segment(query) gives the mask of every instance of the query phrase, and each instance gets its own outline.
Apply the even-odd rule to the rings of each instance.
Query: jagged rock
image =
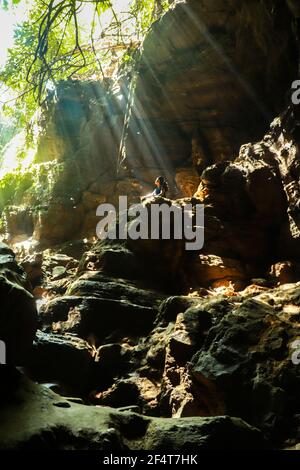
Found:
[[[57,280],[51,280],[47,282],[47,289],[49,294],[50,292],[50,299],[51,297],[52,299],[53,295],[58,295],[60,296],[65,294],[69,286],[72,281],[69,277],[67,277]]]
[[[73,239],[80,233],[84,211],[83,206],[79,205],[77,206],[69,198],[63,201],[58,199],[50,203],[48,208],[40,211],[36,216],[35,227],[33,235],[33,238],[43,244],[53,244]]]
[[[196,192],[199,185],[200,176],[195,169],[191,168],[182,168],[177,170],[175,180],[178,188],[180,192],[183,197],[192,197]]]
[[[290,348],[296,333],[295,327],[299,313],[298,283],[294,288],[273,290],[265,288],[248,294],[256,297],[253,304],[238,305],[244,298],[221,298],[202,300],[195,306],[191,307],[183,313],[179,313],[177,319],[179,327],[183,329],[183,340],[173,344],[174,323],[169,323],[168,329],[157,330],[151,337],[150,348],[147,355],[148,364],[161,369],[163,364],[164,370],[160,386],[161,390],[159,405],[160,413],[164,416],[180,417],[185,416],[208,416],[229,413],[243,418],[262,428],[273,436],[280,434],[282,422],[296,421],[297,405],[294,397],[293,402],[295,409],[293,418],[288,417],[289,409],[287,396],[281,399],[272,398],[272,390],[278,390],[277,396],[288,394],[285,382],[287,378],[282,375],[286,368],[288,378],[293,371],[291,361],[292,353]],[[212,377],[202,374],[200,379],[194,370],[196,358],[201,357],[203,369],[208,370],[216,364],[205,351],[214,350],[221,371],[213,368]],[[281,411],[273,411],[286,417],[273,422],[268,407],[272,408],[271,402]],[[191,321],[181,327],[182,321],[188,312],[192,312]],[[269,389],[271,393],[263,398],[257,390],[261,386],[263,390]],[[199,351],[192,360],[189,356],[196,342]],[[298,376],[295,368],[292,381],[297,384]],[[244,407],[245,399],[252,406],[245,411]],[[267,304],[271,305],[275,308],[268,311]],[[252,383],[261,382],[257,388]],[[279,384],[282,376],[283,383]],[[282,408],[286,402],[286,409]],[[202,319],[202,325],[198,323]]]
[[[125,406],[138,405],[139,399],[139,391],[137,385],[134,380],[130,379],[125,380],[121,380],[112,385],[112,387],[105,391],[94,394],[96,399],[98,403],[105,406],[117,407],[116,408]]]
[[[197,300],[187,296],[172,296],[163,301],[160,306],[156,322],[157,324],[166,325],[170,322],[174,322],[178,314],[185,311],[193,305],[197,304]]]
[[[164,367],[166,354],[166,350],[168,342],[169,335],[173,328],[172,324],[167,328],[157,328],[151,332],[151,336],[148,340],[148,350],[146,356],[146,363],[151,366],[155,368],[159,371],[161,376]]]
[[[185,364],[177,364],[177,362],[170,352],[170,348],[167,348],[166,353],[164,369],[161,384],[161,391],[159,403],[159,407],[161,415],[167,417],[207,416],[214,416],[224,414],[226,411],[218,399],[218,395],[214,387],[210,387],[210,395],[208,396],[202,393],[201,387],[193,387],[193,383],[189,375],[189,363]]]
[[[0,242],[0,273],[6,276],[11,282],[15,282],[25,288],[29,290],[31,287],[26,274],[24,270],[19,266],[15,258],[15,255],[12,249],[4,243]]]
[[[56,388],[55,391],[61,394],[82,396],[86,398],[90,395],[95,388],[99,390],[106,390],[114,381],[119,374],[124,374],[128,369],[128,363],[129,356],[124,348],[119,344],[105,344],[96,348],[93,336],[89,337],[89,341],[85,341],[74,334],[66,333],[62,334],[54,333],[45,333],[38,330],[33,348],[28,360],[26,370],[30,377],[40,383],[54,383]]]
[[[211,207],[212,213],[215,217],[215,226],[210,227],[211,221],[208,217],[206,220],[208,224],[206,231],[207,241],[205,249],[221,256],[228,256],[228,252],[236,253],[236,257],[249,261],[264,259],[285,259],[289,260],[298,259],[300,254],[298,219],[298,202],[300,197],[299,182],[298,147],[296,143],[298,139],[296,121],[296,110],[290,107],[271,124],[269,133],[259,143],[243,145],[240,150],[239,156],[231,163],[223,163],[206,169],[202,175],[202,182],[198,192],[203,195],[203,184],[206,189],[205,203]],[[214,240],[213,233],[216,228],[216,224],[223,226],[222,235],[223,240]],[[226,247],[226,240],[230,240],[233,249]],[[243,230],[243,225],[247,226],[247,231]],[[239,218],[239,227],[235,221]],[[268,185],[267,194],[264,188]]]
[[[93,393],[93,401],[98,404],[111,406],[117,408],[127,406],[137,406],[140,412],[146,415],[155,416],[159,415],[159,399],[161,391],[159,382],[150,374],[146,374],[141,366],[137,372],[132,366],[132,370],[128,378],[115,380],[111,387],[103,391],[97,391]],[[123,376],[125,376],[124,371],[123,372]],[[149,377],[145,375],[151,375]]]
[[[85,338],[91,335],[101,338],[114,333],[119,337],[127,332],[145,334],[150,331],[153,326],[158,307],[165,297],[153,291],[142,289],[133,284],[120,280],[109,278],[98,272],[90,272],[82,276],[70,286],[66,296],[53,299],[41,306],[39,320],[40,328],[44,331],[67,331],[77,333]]]
[[[257,278],[253,278],[255,279],[251,279],[251,281],[250,281],[252,285],[256,285],[256,286],[264,288],[273,287],[274,285],[274,281],[273,279]],[[250,286],[247,287],[251,287],[251,284]]]
[[[80,270],[91,269],[101,269],[109,275],[119,276],[130,279],[140,279],[152,284],[158,290],[171,290],[177,284],[177,276],[179,279],[179,284],[181,274],[179,269],[185,254],[185,239],[174,239],[174,222],[171,217],[170,224],[170,239],[155,239],[150,236],[133,240],[128,236],[126,241],[117,240],[103,241],[97,243],[89,253],[84,256],[80,264]],[[145,209],[147,209],[150,217],[151,206],[165,205],[174,206],[183,213],[185,205],[191,201],[180,200],[173,202],[167,199],[162,199],[147,198],[143,203]],[[134,218],[129,218],[127,228],[128,232],[135,222]],[[160,223],[160,231],[162,228],[162,223]]]
[[[55,266],[52,271],[52,278],[54,281],[57,280],[64,278],[67,274],[67,271],[65,267],[63,266]]]
[[[160,416],[159,407],[159,400],[161,391],[160,384],[156,382],[153,378],[151,379],[147,377],[138,377],[135,381],[139,391],[139,403],[141,412],[145,415],[150,416]]]
[[[216,256],[234,259],[244,262],[248,267],[249,276],[254,277],[258,277],[258,272],[259,266],[262,260],[271,258],[274,254],[274,245],[276,241],[272,235],[272,230],[261,227],[259,222],[254,222],[249,216],[245,219],[238,217],[234,217],[228,221],[231,214],[224,211],[218,211],[218,206],[208,205],[205,208],[205,224],[204,249],[206,254],[210,255],[212,254]]]
[[[212,325],[212,316],[200,306],[200,308],[195,307],[191,307],[183,313],[179,313],[177,316],[173,331],[169,339],[170,354],[176,359],[176,363],[180,365],[185,364],[191,357],[196,348],[200,346],[205,337],[204,334],[209,330]]]
[[[86,253],[82,259],[80,265],[80,271],[83,271],[87,269],[92,270],[101,270],[108,275],[130,279],[139,279],[143,274],[143,269],[140,262],[130,250],[124,246],[113,243],[98,242],[91,251]]]
[[[140,305],[145,306],[157,307],[160,305],[161,301],[165,299],[165,295],[154,290],[140,288],[138,284],[120,279],[111,278],[105,275],[101,272],[96,271],[94,272],[87,272],[79,277],[69,288],[67,294],[73,296],[87,296],[91,295],[96,297],[116,299],[127,300],[130,302],[134,302],[138,301]]]
[[[67,296],[60,299],[55,299],[42,306],[40,312],[40,320],[45,329],[62,333],[65,332],[78,334],[81,338],[87,338],[92,335],[99,340],[109,336],[121,337],[127,334],[138,335],[147,335],[152,328],[156,313],[155,309],[142,305],[133,303],[128,300],[117,300],[109,298],[102,298],[90,296],[79,297],[71,296]]]
[[[296,117],[296,111],[290,108],[271,124],[269,133],[259,143],[243,145],[237,158],[230,162],[223,162],[206,168],[201,177],[201,183],[195,196],[205,203],[205,253],[241,260],[247,267],[249,277],[264,277],[269,266],[259,267],[261,260],[284,260],[297,261],[299,257],[298,211],[297,206],[300,196],[298,185],[299,174]],[[266,194],[266,184],[269,188]]]
[[[295,262],[289,261],[279,262],[271,266],[269,274],[270,276],[276,283],[281,284],[296,283],[300,278],[300,264]]]
[[[51,255],[51,262],[53,262],[60,266],[63,266],[67,268],[72,267],[77,264],[76,260],[72,257],[62,253],[57,253],[53,255]]]
[[[60,297],[53,299],[46,303],[41,306],[39,313],[39,328],[45,331],[51,330],[53,323],[61,321],[66,321],[68,318],[68,314],[71,309],[77,307],[81,303],[81,298],[74,296],[67,296],[65,297]]]
[[[170,323],[168,328],[163,335],[165,347],[164,350],[164,370],[161,383],[161,391],[159,403],[160,411],[164,416],[171,416],[175,417],[186,416],[205,416],[207,412],[204,404],[201,408],[194,398],[191,392],[191,383],[186,372],[186,366],[194,353],[203,345],[207,334],[212,324],[215,319],[213,313],[213,304],[209,309],[209,302],[203,302],[190,307],[182,313],[178,313],[175,324]],[[223,412],[220,408],[218,411]]]
[[[291,422],[295,421],[299,408],[296,396],[299,392],[299,368],[295,367],[291,361],[290,344],[297,336],[297,329],[287,315],[282,316],[280,306],[276,309],[261,301],[267,294],[262,294],[256,298],[244,301],[241,306],[224,316],[219,323],[210,330],[204,346],[193,358],[191,374],[196,384],[195,390],[201,390],[201,396],[211,400],[223,407],[226,413],[240,417],[261,428],[275,439],[282,439],[291,427]],[[296,291],[290,297],[290,302],[294,304]],[[293,383],[294,387],[288,387],[289,383]],[[212,388],[216,392],[212,395]]]
[[[37,315],[35,301],[28,289],[30,285],[26,278],[26,274],[16,262],[14,254],[10,248],[2,243],[0,245],[0,295],[1,299],[0,322],[0,339],[5,342],[6,358],[7,364],[23,365],[30,350],[35,334],[37,326]]]
[[[47,296],[48,293],[49,295],[49,291],[48,289],[41,286],[37,286],[33,289],[32,293],[35,298],[40,300]]]
[[[196,262],[193,264],[192,269],[195,277],[192,284],[207,287],[217,281],[229,281],[240,286],[245,285],[247,274],[243,265],[240,261],[234,259],[224,258],[213,255],[203,255],[201,254]]]
[[[43,254],[41,253],[37,253],[26,257],[22,260],[21,265],[26,273],[28,278],[32,285],[34,287],[42,282],[42,281],[44,274],[42,267],[43,263]]]
[[[97,370],[95,361],[96,351],[90,344],[74,335],[63,334],[63,335],[39,332],[38,330],[32,351],[27,364],[27,369],[33,379],[39,382],[54,382],[59,384],[61,391],[72,395],[74,393],[81,395],[86,394],[97,384]]]
[[[83,254],[91,248],[92,243],[86,239],[77,239],[75,240],[66,242],[66,243],[58,245],[53,248],[54,249],[56,254],[61,254],[69,257],[78,261],[82,258]],[[62,264],[64,263],[59,263]]]
[[[107,373],[114,375],[121,369],[123,365],[126,352],[120,344],[106,344],[99,347],[96,354],[95,359],[100,370],[100,368]]]
[[[222,219],[238,217],[243,218],[253,216],[259,219],[262,226],[271,225],[275,225],[283,221],[286,213],[286,198],[277,172],[272,161],[266,160],[268,149],[263,141],[261,144],[249,144],[241,147],[239,156],[232,162],[223,162],[207,168],[201,175],[202,185],[200,188],[200,192],[207,188],[205,204],[212,204],[217,214],[222,214]],[[265,185],[268,181],[268,193],[265,195]],[[255,154],[256,158],[252,158]]]

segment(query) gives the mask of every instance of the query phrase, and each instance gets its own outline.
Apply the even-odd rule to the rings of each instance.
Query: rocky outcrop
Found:
[[[235,416],[258,428],[277,447],[297,445],[299,370],[291,360],[294,341],[298,340],[298,234],[297,230],[298,204],[298,157],[297,110],[291,108],[273,122],[268,133],[260,143],[243,145],[237,158],[208,166],[201,175],[201,182],[194,196],[176,200],[148,199],[142,204],[146,210],[163,203],[182,209],[189,203],[193,209],[199,202],[205,205],[205,242],[202,250],[188,253],[182,240],[126,240],[107,240],[95,243],[84,255],[79,263],[69,256],[53,254],[37,267],[45,271],[54,284],[63,281],[63,289],[51,299],[46,299],[39,311],[39,331],[28,369],[34,380],[57,382],[62,394],[79,396],[90,406],[130,407],[145,416],[172,418]],[[23,264],[31,274],[37,260],[33,257]],[[70,361],[81,365],[82,373],[76,375],[76,368],[68,367]],[[43,369],[44,362],[49,364],[48,372]],[[50,356],[60,358],[59,362],[51,360]],[[91,201],[91,197],[85,194],[85,201]],[[129,226],[135,221],[129,217]]]
[[[275,288],[266,287],[267,281],[256,280],[265,286],[249,286],[238,293],[234,288],[223,294],[218,287],[208,290],[203,288],[186,296],[169,296],[145,288],[149,280],[138,281],[117,279],[98,270],[97,255],[101,262],[101,245],[97,245],[81,260],[78,278],[71,281],[66,294],[46,302],[40,307],[39,326],[42,332],[38,332],[27,370],[35,381],[54,383],[62,395],[82,398],[88,405],[132,409],[144,416],[174,418],[200,417],[204,424],[203,417],[216,417],[216,421],[210,421],[213,429],[215,423],[226,422],[221,416],[235,416],[256,427],[277,447],[297,445],[298,440],[297,432],[299,409],[297,397],[300,380],[299,369],[292,361],[294,342],[298,339],[299,301],[298,283]],[[207,264],[218,279],[223,276],[224,265]],[[235,279],[237,266],[224,259],[227,268],[226,275]],[[169,441],[164,439],[158,445],[161,449]],[[150,447],[156,439],[148,437]],[[178,439],[185,440],[180,433]]]
[[[97,377],[101,377],[101,381],[105,382],[105,377],[101,373],[101,368],[96,360],[96,351],[94,347],[85,340],[67,332],[62,335],[57,330],[55,334],[42,332],[38,330],[36,336],[31,353],[27,361],[27,369],[32,377],[37,378],[40,383],[52,384],[60,394],[65,394],[69,396],[84,396],[97,385]]]
[[[191,372],[195,386],[193,395],[196,400],[200,390],[199,399],[215,401],[215,410],[219,406],[228,414],[240,417],[264,430],[266,434],[275,439],[282,440],[288,433],[293,426],[297,428],[299,406],[297,398],[299,381],[299,368],[292,363],[290,346],[298,335],[297,323],[293,314],[289,314],[286,305],[293,303],[292,298],[297,296],[298,286],[288,292],[280,291],[276,295],[270,293],[269,302],[271,306],[261,300],[267,298],[267,294],[262,294],[253,299],[244,301],[241,306],[235,308],[210,330],[204,346],[192,359]],[[289,380],[295,383],[295,389],[291,390],[288,384]],[[277,295],[279,295],[283,304],[279,305]]]
[[[42,310],[40,318],[41,326],[51,333],[38,333],[28,370],[36,381],[56,383],[61,395],[89,397],[89,403],[116,408],[130,407],[147,416],[185,417],[184,426],[186,432],[198,423],[200,435],[207,428],[214,435],[215,426],[229,425],[229,418],[219,417],[226,415],[238,417],[262,430],[265,436],[277,447],[286,442],[291,446],[296,444],[299,409],[297,397],[300,380],[299,369],[292,361],[293,345],[298,336],[299,298],[299,284],[292,284],[276,289],[263,288],[259,293],[247,289],[236,297],[171,297],[160,303],[152,330],[140,330],[125,316],[129,326],[118,323],[118,329],[110,325],[110,335],[92,325],[88,334],[75,326],[86,317],[97,318],[101,313],[100,308],[91,308],[91,297],[63,297],[47,304]],[[174,436],[178,434],[178,445],[186,446],[180,419],[176,422],[167,420],[151,421],[158,434],[154,437],[151,432],[140,441],[141,448],[161,448],[174,445],[163,431],[164,427],[174,426]],[[60,409],[75,406],[72,401],[56,396],[48,402]],[[12,443],[8,445],[39,446],[38,436],[29,445],[24,434],[22,444]],[[150,298],[148,293],[140,291],[142,303],[148,303]],[[58,433],[54,446],[63,445],[63,434]],[[212,447],[222,445],[212,437],[207,437]],[[84,407],[82,412],[86,423],[89,415],[89,407]],[[72,434],[68,437],[75,449],[79,444]],[[62,320],[67,316],[68,327],[64,331]],[[87,436],[85,444],[89,448],[93,440]],[[237,437],[242,438],[243,433],[238,424]],[[78,306],[78,320],[71,318]],[[240,440],[234,441],[233,448],[238,449]],[[105,314],[113,318],[112,309]],[[187,417],[199,417],[188,422]],[[147,319],[142,311],[141,321]],[[104,316],[100,322],[105,329]],[[15,435],[10,432],[8,442]],[[48,437],[44,441],[48,447]],[[232,448],[227,442],[226,447]]]
[[[299,366],[291,359],[299,333],[300,228],[299,223],[300,176],[299,155],[299,109],[290,107],[275,120],[261,142],[239,145],[261,135],[284,101],[283,97],[296,70],[295,42],[292,29],[294,2],[253,2],[190,0],[178,2],[153,28],[144,42],[144,50],[138,66],[135,99],[124,144],[127,158],[122,166],[118,160],[128,83],[123,77],[120,90],[107,93],[100,85],[73,83],[61,84],[48,131],[56,136],[58,154],[46,146],[50,135],[41,136],[39,160],[56,159],[63,170],[53,184],[50,197],[34,210],[7,210],[7,228],[19,237],[33,235],[40,251],[23,259],[24,274],[8,247],[0,245],[0,287],[1,291],[0,336],[8,346],[9,362],[15,364],[26,358],[28,376],[45,386],[35,385],[10,368],[6,390],[11,399],[9,407],[0,409],[0,446],[10,449],[177,449],[232,449],[295,448],[299,442]],[[173,199],[147,197],[142,204],[147,213],[163,204],[182,212],[189,205],[189,222],[194,228],[196,204],[205,205],[204,248],[187,251],[184,239],[177,239],[173,234],[174,223],[170,221],[170,239],[106,240],[87,245],[86,240],[48,251],[43,248],[58,241],[95,236],[97,205],[104,202],[117,203],[119,195],[127,194],[133,204],[150,191],[153,179],[162,172],[169,177]],[[29,291],[32,286],[39,305],[38,330],[30,355],[26,354],[30,349],[36,331],[35,302]],[[136,223],[135,217],[128,217],[127,231]],[[96,104],[91,98],[91,89],[97,96]],[[14,427],[14,417],[18,415],[18,428]],[[54,386],[61,396],[50,392]]]
[[[181,240],[141,240],[113,243],[100,243],[93,247],[93,252],[87,255],[80,269],[95,265],[95,269],[101,269],[109,275],[132,279],[147,278],[152,282],[157,279],[165,288],[168,283],[180,289],[228,285],[241,289],[253,278],[265,278],[274,279],[270,266],[280,262],[297,262],[299,249],[298,244],[298,181],[297,110],[290,108],[273,122],[269,131],[261,142],[242,146],[239,154],[235,159],[208,166],[201,175],[200,184],[194,196],[173,201],[167,200],[158,201],[148,200],[144,204],[149,210],[153,204],[165,203],[170,206],[183,208],[188,204],[196,205],[202,202],[205,206],[205,242],[202,252],[187,253]],[[83,219],[78,219],[72,211],[85,214],[82,203],[69,212],[53,211],[54,220],[45,214],[44,241],[53,235],[52,242],[62,237],[56,235],[61,231],[66,232],[62,239],[79,232],[74,225],[81,226]],[[84,203],[89,212],[89,226],[95,230],[97,219],[94,213],[98,195],[84,192]],[[195,181],[192,186],[188,183],[184,185],[187,194],[196,186]],[[63,277],[63,270],[57,268],[57,277]],[[121,181],[117,189],[123,191]],[[269,191],[264,190],[267,183]]]
[[[5,208],[6,239],[13,242],[16,236],[31,236],[46,246],[81,237],[95,237],[96,216],[95,209],[102,201],[116,203],[119,195],[128,195],[131,202],[138,202],[139,196],[149,193],[155,178],[162,173],[169,179],[171,197],[191,197],[199,183],[199,176],[205,168],[214,163],[234,158],[241,144],[260,138],[269,123],[284,107],[284,97],[297,73],[297,55],[293,16],[286,3],[273,0],[245,2],[234,0],[207,1],[190,0],[177,3],[154,25],[144,41],[142,58],[137,65],[134,101],[129,120],[126,112],[130,83],[129,77],[122,76],[115,86],[107,87],[107,83],[68,81],[57,84],[55,103],[49,94],[40,126],[43,130],[40,134],[36,159],[39,167],[20,184],[17,178],[15,195],[9,199],[9,204],[22,207]],[[126,158],[121,165],[120,147],[124,150]],[[121,142],[123,134],[127,138]]]
[[[200,177],[196,169],[197,168],[181,168],[177,170],[175,177],[175,182],[180,194],[184,197],[192,197],[196,191],[199,185],[200,181]]]
[[[125,335],[129,332],[139,334],[147,334],[151,328],[154,318],[154,312],[152,308],[133,303],[127,300],[120,300],[112,298],[106,299],[95,296],[71,297],[66,296],[61,299],[58,298],[46,304],[41,310],[41,315],[45,316],[46,321],[54,321],[52,328],[58,332],[78,333],[81,337],[87,338],[92,335],[99,339],[103,339],[113,331],[119,330],[119,333]],[[64,315],[62,312],[62,307],[65,307]],[[137,296],[136,301],[140,300]]]
[[[179,2],[153,26],[145,41],[136,88],[134,107],[126,147],[128,158],[134,168],[156,167],[168,169],[186,162],[192,157],[195,167],[201,171],[208,165],[229,158],[235,154],[242,143],[259,138],[268,124],[281,110],[285,93],[296,74],[297,53],[292,28],[293,18],[285,2],[241,2],[233,0],[205,1],[189,0],[185,2]]]
[[[7,246],[0,242],[0,295],[1,299],[0,322],[0,339],[5,345],[6,358],[5,359],[6,363],[12,365],[23,365],[30,350],[35,334],[37,326],[37,317],[35,301],[29,290],[30,286],[25,273],[17,263],[13,251]]]
[[[42,303],[39,310],[39,330],[28,364],[28,371],[34,380],[59,383],[62,390],[71,395],[79,395],[89,400],[95,401],[94,397],[105,391],[117,381],[130,376],[139,362],[142,354],[141,345],[152,329],[160,303],[166,297],[156,292],[144,289],[134,283],[108,277],[97,271],[90,271],[81,276],[70,285],[65,295]],[[77,373],[79,362],[82,374]]]
[[[233,258],[256,261],[260,258],[266,260],[281,261],[298,260],[299,254],[298,206],[299,198],[298,178],[299,180],[298,150],[297,109],[290,108],[273,122],[268,133],[261,142],[242,146],[238,157],[232,162],[218,164],[208,168],[203,172],[200,185],[196,196],[208,206],[209,210],[206,225],[207,236],[205,246],[205,251]],[[215,234],[217,227],[222,227],[222,240],[217,240]],[[225,242],[230,238],[231,247]]]
[[[233,285],[239,290],[247,284],[247,273],[242,263],[236,259],[232,259],[223,257],[223,258],[213,255],[207,255],[201,254],[192,266],[193,273],[191,277],[194,278],[193,284],[198,286],[209,287],[209,286],[216,287],[220,285],[227,285],[231,283]]]
[[[271,266],[269,274],[271,278],[276,283],[281,285],[286,284],[297,282],[300,277],[300,266],[298,262],[293,261],[281,261],[283,262],[278,262]]]
[[[0,415],[0,445],[2,449],[11,450],[79,450],[130,451],[143,449],[152,451],[173,450],[180,452],[196,450],[229,449],[268,449],[269,445],[258,430],[251,427],[239,419],[222,416],[217,418],[193,418],[185,420],[168,420],[156,418],[148,418],[126,411],[119,411],[106,407],[100,408],[88,407],[77,404],[23,378],[17,377],[15,391],[11,394],[10,401],[5,408],[1,406]]]

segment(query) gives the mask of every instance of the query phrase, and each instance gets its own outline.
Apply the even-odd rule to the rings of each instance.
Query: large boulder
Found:
[[[73,335],[64,334],[64,335],[45,333],[38,330],[31,354],[28,359],[26,368],[32,378],[40,383],[53,383],[59,386],[60,393],[77,396],[87,394],[97,383],[96,378],[97,376],[95,359],[96,351],[89,343]]]
[[[92,249],[84,254],[80,264],[80,271],[83,271],[87,269],[92,270],[100,270],[109,275],[126,279],[139,279],[144,273],[141,264],[133,252],[123,245],[121,243],[113,242],[105,240],[106,241],[100,241],[94,245]]]
[[[226,413],[243,418],[248,422],[260,428],[276,442],[285,439],[297,424],[299,413],[299,402],[298,398],[300,382],[299,368],[292,363],[292,345],[298,335],[296,310],[299,300],[299,287],[294,286],[288,291],[282,290],[263,293],[255,298],[246,300],[226,314],[209,332],[205,344],[191,360],[191,376],[194,383],[190,389],[195,399],[205,400]]]
[[[98,340],[102,340],[110,335],[121,337],[131,333],[133,335],[146,335],[151,331],[154,321],[156,312],[153,308],[141,305],[124,300],[101,298],[91,296],[83,297],[68,296],[55,299],[42,306],[40,314],[45,318],[45,322],[41,319],[45,328],[45,323],[50,324],[48,329],[61,333],[72,333],[77,334],[82,338],[86,339],[92,336]]]
[[[120,340],[128,335],[135,336],[147,336],[153,327],[160,303],[164,300],[165,296],[152,290],[144,289],[137,285],[120,279],[109,278],[99,271],[91,271],[82,275],[69,286],[66,295],[52,299],[42,305],[39,314],[39,321],[40,329],[46,332],[78,334],[83,339],[93,338],[98,343],[109,337]]]
[[[172,420],[144,417],[128,411],[120,411],[107,407],[83,406],[60,396],[41,386],[19,377],[17,385],[5,407],[0,408],[0,449],[13,450],[99,450],[108,452],[145,449],[153,451],[172,450],[177,452],[220,449],[228,450],[265,449],[270,448],[260,431],[250,426],[241,420],[224,416],[209,418],[176,419]]]
[[[2,243],[0,245],[0,295],[1,299],[0,322],[0,339],[4,342],[6,351],[6,363],[20,366],[26,362],[26,357],[31,347],[35,334],[37,326],[37,315],[35,301],[29,290],[30,286],[25,273],[15,260],[15,256],[11,249]]]
[[[48,206],[37,212],[35,216],[33,238],[41,243],[48,245],[66,241],[78,237],[82,223],[84,213],[84,209],[82,205],[75,205],[71,198],[60,199],[56,198],[55,201],[50,202]]]

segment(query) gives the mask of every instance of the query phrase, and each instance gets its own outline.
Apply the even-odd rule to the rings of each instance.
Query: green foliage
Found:
[[[31,0],[28,18],[16,29],[14,46],[9,52],[9,56],[5,67],[0,73],[0,81],[13,90],[18,99],[7,104],[4,111],[8,114],[12,112],[19,114],[20,125],[26,127],[37,108],[46,99],[49,88],[53,87],[57,82],[71,78],[78,78],[82,80],[97,76],[101,79],[111,74],[118,64],[130,61],[134,66],[134,56],[131,49],[138,49],[151,24],[162,15],[169,5],[168,0],[128,0],[128,12],[121,12],[116,10],[118,4],[117,0],[72,0],[68,3],[64,0]],[[17,4],[19,0],[13,1]]]
[[[4,10],[8,10],[9,6],[10,8],[10,2],[12,5],[16,5],[19,4],[21,0],[11,0],[11,2],[8,1],[10,0],[0,0],[0,5]]]
[[[63,168],[63,164],[52,163],[32,164],[26,168],[22,168],[22,159],[25,158],[33,141],[33,125],[41,105],[45,109],[50,102],[47,98],[51,95],[56,99],[57,84],[74,78],[83,81],[99,79],[105,84],[111,84],[113,80],[105,80],[119,70],[130,75],[140,55],[141,44],[152,23],[158,19],[170,5],[168,0],[128,0],[128,7],[126,12],[117,11],[118,0],[32,0],[26,21],[16,27],[14,47],[9,50],[7,63],[0,73],[0,82],[14,92],[16,98],[3,105],[1,112],[12,121],[7,128],[0,122],[0,164],[1,162],[1,150],[17,130],[25,129],[27,133],[26,147],[17,156],[18,169],[8,172],[0,181],[0,213],[7,206],[13,204],[42,205],[49,199],[52,190]],[[18,4],[20,0],[2,0],[1,6],[6,9]]]
[[[0,164],[1,162],[1,152],[5,146],[12,138],[15,135],[16,131],[16,125],[13,120],[10,122],[6,120],[2,120],[0,114]]]
[[[169,4],[168,0],[134,0],[131,4],[131,10],[136,19],[138,32],[144,36],[148,31],[151,24],[155,21],[169,8]]]
[[[63,170],[63,164],[57,164],[57,162],[48,162],[43,164],[33,164],[25,170],[18,169],[3,176],[0,180],[0,214],[8,205],[27,205],[34,206],[45,205],[49,200],[54,186]]]

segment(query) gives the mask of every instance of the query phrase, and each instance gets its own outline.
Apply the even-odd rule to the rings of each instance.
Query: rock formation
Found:
[[[291,81],[297,74],[297,45],[293,29],[296,2],[219,0],[178,2],[149,32],[138,68],[133,108],[124,145],[126,160],[118,160],[128,83],[123,76],[117,92],[106,93],[101,84],[62,83],[58,88],[58,101],[40,139],[39,161],[56,160],[64,169],[54,183],[47,201],[31,200],[33,207],[24,210],[25,193],[20,207],[7,208],[4,216],[11,243],[16,235],[34,236],[33,253],[25,254],[15,245],[22,268],[16,263],[13,251],[5,245],[0,245],[0,283],[1,293],[0,338],[6,342],[10,366],[26,364],[25,376],[11,367],[5,371],[10,397],[4,396],[0,413],[0,447],[11,449],[175,450],[206,449],[300,449],[300,372],[298,348],[300,312],[300,200],[299,110],[287,100]],[[118,195],[129,195],[129,202],[136,202],[151,189],[152,181],[160,172],[169,177],[171,185],[170,199],[146,199],[142,205],[147,212],[163,203],[182,211],[190,204],[192,217],[197,204],[205,205],[205,241],[202,250],[186,251],[184,239],[154,240],[92,240],[97,222],[96,207],[102,202],[116,203]],[[97,94],[97,104],[91,105],[91,93]],[[61,120],[65,123],[64,133],[58,133]]]
[[[35,299],[30,292],[30,283],[26,278],[26,274],[17,263],[13,251],[7,246],[0,242],[0,289],[1,295],[0,326],[0,339],[5,343],[6,357],[6,363],[12,365],[19,366],[24,365],[35,335],[37,327],[37,315],[35,303]]]
[[[32,195],[32,185],[25,182],[25,192],[18,195],[18,201],[13,201],[14,207],[6,207],[3,217],[8,240],[14,241],[15,235],[27,234],[47,246],[81,236],[94,236],[96,223],[95,210],[99,203],[107,201],[115,203],[119,194],[128,195],[131,201],[137,202],[139,196],[147,194],[158,174],[162,173],[169,178],[172,197],[191,197],[200,183],[200,175],[207,166],[235,157],[241,145],[252,140],[259,140],[271,122],[285,107],[288,97],[288,90],[297,73],[297,42],[293,32],[295,19],[286,3],[273,0],[246,2],[230,0],[208,1],[189,0],[178,3],[155,24],[145,40],[142,57],[136,71],[137,79],[130,120],[125,111],[131,82],[128,77],[120,76],[110,91],[101,83],[72,81],[58,83],[56,102],[52,102],[50,94],[40,125],[43,130],[40,135],[36,159],[41,168],[33,177],[39,187],[50,188]],[[125,159],[121,165],[120,146],[124,149]],[[121,146],[121,138],[124,130],[126,138]],[[124,120],[128,121],[128,127],[123,128]]]

